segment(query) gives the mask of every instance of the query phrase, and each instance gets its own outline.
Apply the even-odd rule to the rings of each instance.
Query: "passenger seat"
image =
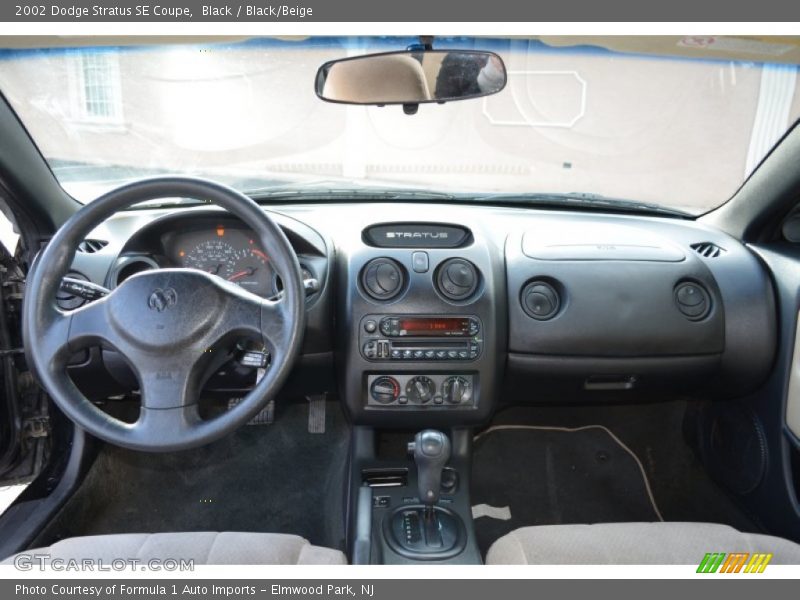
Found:
[[[706,553],[768,553],[773,555],[769,564],[800,564],[800,545],[782,538],[758,534],[742,533],[726,525],[707,523],[673,522],[643,522],[584,525],[556,525],[527,527],[518,529],[497,540],[488,551],[485,563],[498,565],[517,564],[686,564],[699,565]]]

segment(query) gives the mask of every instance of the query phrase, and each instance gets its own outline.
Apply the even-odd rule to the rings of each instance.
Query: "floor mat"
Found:
[[[661,402],[570,406],[557,405],[533,407],[517,406],[504,409],[495,415],[492,425],[516,424],[577,427],[589,424],[603,425],[613,432],[643,463],[655,498],[666,521],[708,522],[725,524],[745,532],[765,532],[751,515],[747,514],[723,488],[711,479],[684,438],[683,429],[687,404],[686,400],[670,400]]]
[[[138,532],[197,531],[203,530],[290,533],[301,535],[316,545],[342,548],[344,536],[342,494],[349,434],[347,425],[338,402],[327,402],[325,433],[308,433],[308,404],[278,405],[276,420],[273,425],[247,426],[211,445],[193,450],[162,454],[139,453],[111,446],[105,446],[79,489],[34,544],[38,546],[76,535]]]
[[[511,428],[492,428],[475,440],[472,479],[472,501],[474,505],[486,504],[492,507],[508,507],[512,518],[505,520],[486,516],[475,519],[475,527],[479,546],[483,554],[496,539],[517,528],[531,525],[661,520],[658,510],[654,504],[640,463],[609,431],[601,427],[583,427],[569,432],[556,429]]]

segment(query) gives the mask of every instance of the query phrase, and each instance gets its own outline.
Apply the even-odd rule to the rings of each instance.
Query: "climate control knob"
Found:
[[[436,390],[436,386],[432,380],[426,376],[416,376],[409,380],[406,386],[406,395],[410,403],[421,404],[425,404],[433,400]]]
[[[400,394],[400,385],[398,381],[392,377],[388,376],[381,376],[374,380],[370,387],[370,394],[375,401],[382,404],[390,404],[396,402]]]
[[[456,404],[469,403],[472,398],[472,388],[470,383],[466,378],[459,376],[450,376],[442,383],[442,395],[445,401],[450,404]]]

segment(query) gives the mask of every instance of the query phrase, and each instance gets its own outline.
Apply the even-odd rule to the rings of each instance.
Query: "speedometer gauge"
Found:
[[[183,266],[198,269],[228,279],[234,274],[234,267],[236,251],[233,246],[225,241],[219,240],[207,240],[198,244],[183,257]]]
[[[167,255],[173,257],[174,265],[201,270],[233,283],[250,292],[266,298],[274,296],[277,291],[275,284],[276,277],[268,255],[259,247],[257,238],[252,231],[239,227],[234,227],[219,222],[209,225],[196,227],[187,231],[178,231],[168,239]]]

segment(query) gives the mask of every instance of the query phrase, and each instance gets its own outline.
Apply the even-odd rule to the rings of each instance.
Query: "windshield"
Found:
[[[726,201],[800,114],[800,97],[795,65],[653,57],[617,53],[600,47],[550,46],[534,39],[436,38],[435,47],[492,50],[502,57],[509,71],[507,87],[499,94],[475,100],[420,106],[417,115],[406,115],[399,106],[365,107],[325,103],[314,94],[315,73],[322,63],[345,56],[405,48],[417,38],[308,38],[287,40],[263,39],[196,45],[148,45],[96,48],[0,50],[0,86],[65,189],[83,203],[124,182],[151,174],[184,173],[220,180],[246,192],[288,185],[298,190],[375,188],[473,194],[590,194],[653,204],[699,214]]]

